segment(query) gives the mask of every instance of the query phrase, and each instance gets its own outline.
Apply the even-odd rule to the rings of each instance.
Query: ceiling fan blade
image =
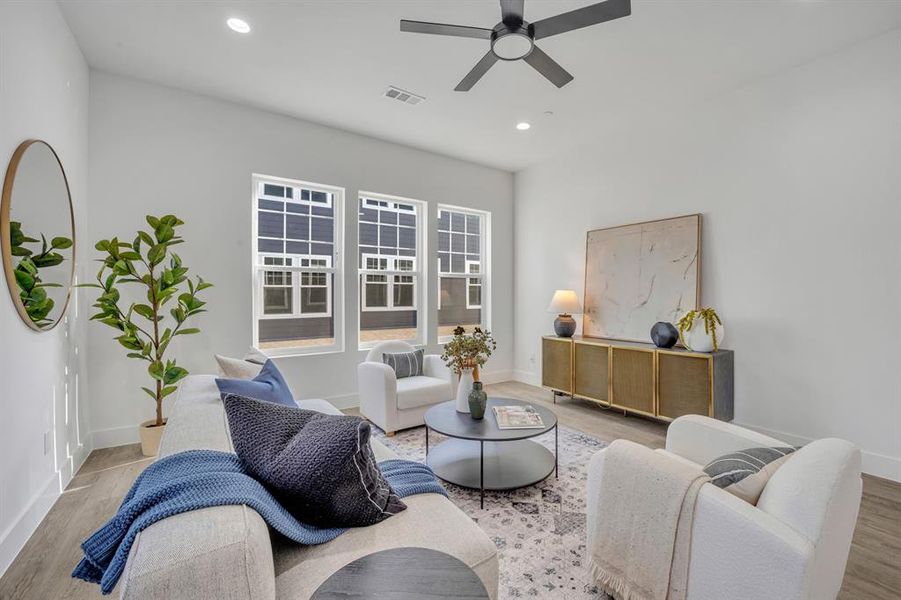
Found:
[[[469,91],[484,75],[495,63],[498,59],[490,49],[485,55],[461,81],[455,88],[455,91]]]
[[[502,16],[502,21],[506,24],[518,25],[522,23],[524,12],[524,0],[500,0]]]
[[[400,31],[407,32],[476,38],[481,39],[490,39],[493,30],[482,28],[458,25],[434,23],[418,21],[404,20],[400,20]]]
[[[573,76],[564,69],[545,53],[536,46],[534,46],[530,54],[523,59],[530,65],[555,85],[560,88],[573,80]]]
[[[544,19],[533,23],[534,39],[540,39],[581,28],[597,24],[627,16],[631,14],[631,0],[607,0],[602,2]]]

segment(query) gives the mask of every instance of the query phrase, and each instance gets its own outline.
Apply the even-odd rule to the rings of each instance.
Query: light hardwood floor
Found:
[[[0,600],[20,600],[93,599],[101,597],[98,587],[71,579],[70,573],[79,559],[79,543],[112,516],[134,479],[151,461],[142,457],[137,444],[93,452],[12,565],[0,580]],[[865,475],[863,500],[840,598],[844,600],[901,600],[901,485]],[[626,417],[615,411],[605,411],[588,402],[563,398],[554,406],[550,392],[520,383],[510,382],[486,387],[491,395],[517,398],[551,406],[556,412],[561,424],[607,441],[623,437],[652,447],[663,447],[666,425],[635,417]]]

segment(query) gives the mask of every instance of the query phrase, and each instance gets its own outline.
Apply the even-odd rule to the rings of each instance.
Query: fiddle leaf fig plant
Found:
[[[116,339],[128,352],[127,357],[147,362],[147,371],[153,382],[151,387],[141,387],[156,403],[155,427],[164,425],[162,406],[163,399],[176,391],[178,382],[188,375],[188,371],[166,355],[169,345],[176,336],[200,333],[200,329],[183,327],[191,318],[206,311],[198,293],[213,286],[198,276],[195,281],[187,277],[188,269],[170,248],[185,241],[176,234],[176,229],[184,223],[173,214],[160,217],[146,216],[150,231],[140,230],[131,243],[114,238],[97,242],[95,248],[104,254],[95,283],[84,285],[101,290],[94,307],[99,311],[90,318],[118,330]],[[119,289],[126,284],[141,288],[146,296],[146,302],[130,302],[126,307]]]
[[[14,270],[15,278],[23,306],[32,322],[41,327],[51,325],[54,320],[48,317],[54,306],[54,300],[48,296],[45,287],[64,287],[60,284],[42,280],[39,269],[52,267],[61,264],[66,258],[58,251],[71,248],[73,243],[72,239],[62,236],[54,237],[49,243],[43,233],[40,240],[30,237],[24,233],[20,222],[12,221],[10,225],[10,235],[11,255],[20,259]],[[41,251],[32,250],[27,244],[35,244],[41,241]]]

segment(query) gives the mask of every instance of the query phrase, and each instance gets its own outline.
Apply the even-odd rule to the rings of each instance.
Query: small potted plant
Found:
[[[490,332],[484,331],[479,327],[475,327],[472,334],[467,334],[462,326],[457,326],[454,330],[454,336],[445,346],[442,354],[442,358],[448,367],[458,375],[459,381],[456,399],[456,409],[460,412],[470,412],[475,419],[483,418],[488,397],[482,389],[482,384],[479,377],[479,369],[487,362],[497,345]]]
[[[724,337],[724,328],[720,318],[712,307],[700,308],[702,309],[688,311],[678,322],[679,337],[685,347],[696,352],[709,352],[717,350]]]
[[[115,340],[128,351],[128,357],[147,362],[147,370],[154,386],[141,389],[155,401],[156,417],[139,425],[143,453],[147,456],[156,456],[165,424],[162,407],[163,400],[178,389],[176,383],[188,375],[188,371],[165,355],[172,340],[179,336],[199,333],[200,329],[183,327],[190,318],[205,311],[197,294],[213,285],[198,277],[195,282],[187,277],[188,268],[182,264],[181,258],[170,249],[184,240],[176,235],[176,228],[184,223],[172,214],[161,217],[146,216],[152,232],[139,231],[131,244],[114,238],[100,241],[94,247],[104,254],[95,283],[83,285],[99,289],[100,293],[93,307],[99,311],[90,318],[118,330]],[[146,302],[131,302],[124,306],[120,291],[121,284],[132,284],[146,294]]]

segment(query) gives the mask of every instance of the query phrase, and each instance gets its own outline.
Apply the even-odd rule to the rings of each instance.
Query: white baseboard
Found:
[[[901,482],[901,458],[893,457],[873,452],[862,450],[862,471],[868,474],[898,482]],[[786,442],[796,446],[800,446],[814,441],[812,438],[744,423],[734,422],[735,424]]]
[[[0,574],[5,572],[49,511],[60,494],[58,474],[51,475],[40,490],[32,499],[28,505],[16,518],[11,525],[0,537]]]
[[[139,432],[137,423],[134,425],[93,431],[92,435],[94,449],[100,449],[138,443],[140,442]]]
[[[538,374],[530,371],[520,370],[514,370],[512,373],[512,380],[539,387],[541,382]]]
[[[14,520],[10,527],[0,534],[0,575],[3,575],[48,513],[72,478],[87,457],[91,450],[90,446],[84,444],[77,449],[75,454],[64,462],[56,473],[50,476],[41,489],[31,500],[27,506]]]
[[[513,379],[513,370],[498,370],[496,371],[486,371],[481,374],[480,378],[484,384],[492,384],[505,382]]]

